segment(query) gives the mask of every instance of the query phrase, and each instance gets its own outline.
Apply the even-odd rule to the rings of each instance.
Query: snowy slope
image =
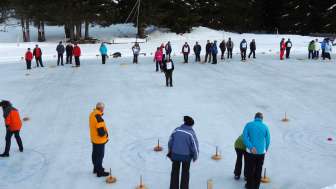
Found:
[[[154,31],[149,34],[147,43],[141,44],[142,52],[147,54],[147,56],[154,52],[158,46],[171,40],[173,50],[173,54],[180,55],[182,46],[187,41],[192,47],[197,40],[202,46],[203,50],[202,55],[204,51],[206,40],[217,40],[219,45],[220,40],[231,38],[235,44],[234,53],[239,53],[239,44],[242,39],[246,39],[248,42],[256,38],[257,46],[257,53],[268,54],[276,56],[279,50],[279,46],[281,38],[291,38],[293,45],[292,53],[297,54],[306,54],[308,43],[315,37],[292,35],[276,35],[254,34],[239,34],[222,31],[213,30],[208,28],[200,27],[194,28],[191,33],[180,35],[168,32],[165,30],[156,30],[152,27],[147,30]],[[90,35],[103,41],[108,42],[129,42],[125,44],[119,44],[109,45],[109,53],[121,52],[123,56],[132,56],[131,46],[135,39],[125,39],[124,36],[134,37],[136,33],[136,29],[132,25],[128,24],[124,25],[118,24],[106,28],[94,27],[90,28]],[[37,42],[27,43],[21,43],[21,28],[16,26],[17,27],[9,27],[7,32],[0,32],[0,39],[0,63],[11,61],[18,61],[24,54],[27,48],[29,47],[33,48]],[[55,59],[56,55],[55,47],[60,40],[64,40],[64,36],[63,27],[48,26],[46,29],[46,36],[48,41],[43,43],[38,43],[43,47],[44,59],[49,60]],[[99,55],[99,44],[91,45],[81,45],[83,52],[83,58],[94,59],[98,53]],[[31,28],[32,42],[37,40],[37,33],[36,28]]]
[[[296,56],[291,60],[281,63],[269,55],[259,55],[257,60],[252,60],[250,64],[241,64],[236,56],[233,61],[216,65],[206,64],[180,64],[180,57],[175,57],[174,88],[164,88],[163,74],[154,72],[154,65],[151,58],[141,57],[139,65],[132,65],[130,58],[108,60],[108,64],[103,66],[96,60],[82,60],[82,68],[74,69],[68,66],[56,68],[49,66],[55,63],[48,61],[49,67],[44,69],[33,69],[27,77],[23,65],[10,63],[0,65],[0,99],[11,99],[21,111],[22,116],[29,116],[31,120],[25,123],[22,135],[26,149],[24,153],[20,154],[14,141],[10,159],[0,159],[0,189],[58,189],[109,188],[120,189],[135,188],[141,174],[149,189],[165,189],[169,186],[170,163],[165,156],[166,151],[162,153],[151,152],[159,137],[165,148],[170,132],[181,123],[183,115],[190,115],[195,118],[196,123],[195,127],[200,143],[200,160],[192,165],[190,189],[206,189],[206,179],[214,179],[215,188],[243,189],[244,181],[233,181],[233,171],[235,156],[233,145],[235,139],[242,131],[244,124],[252,119],[255,112],[260,111],[265,114],[265,122],[270,126],[272,143],[265,161],[265,166],[272,182],[260,188],[265,189],[315,189],[324,187],[335,183],[336,165],[336,141],[327,141],[328,136],[336,139],[336,121],[334,117],[336,110],[336,79],[335,64],[329,62],[301,61],[302,56]],[[112,172],[118,179],[117,184],[110,186],[105,184],[103,179],[96,178],[91,172],[91,149],[88,126],[88,115],[97,101],[104,101],[107,105],[105,117],[110,131],[110,141],[106,147],[105,168],[112,167]],[[218,145],[224,160],[214,163],[210,158],[215,149]],[[5,129],[0,127],[0,148],[3,150]],[[286,123],[280,122],[286,111],[291,122]]]

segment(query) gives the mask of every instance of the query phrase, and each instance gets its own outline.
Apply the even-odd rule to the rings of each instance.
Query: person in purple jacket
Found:
[[[185,189],[189,189],[189,172],[190,166],[192,159],[194,162],[198,159],[199,153],[199,146],[197,138],[195,133],[193,129],[194,122],[193,118],[188,116],[184,116],[184,124],[174,130],[170,137],[168,145],[169,151],[167,155],[172,161],[172,168],[170,185],[170,189]],[[180,173],[180,169],[182,163],[182,173],[181,184],[179,183]],[[179,187],[180,184],[180,188]]]

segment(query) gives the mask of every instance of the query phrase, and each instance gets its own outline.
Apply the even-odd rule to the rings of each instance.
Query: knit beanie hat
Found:
[[[189,116],[184,116],[184,124],[189,126],[193,126],[194,125],[194,121],[193,118],[192,118]]]

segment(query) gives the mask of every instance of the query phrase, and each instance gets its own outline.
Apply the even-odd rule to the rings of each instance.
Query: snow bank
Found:
[[[321,189],[336,189],[336,184],[332,186],[329,186]]]

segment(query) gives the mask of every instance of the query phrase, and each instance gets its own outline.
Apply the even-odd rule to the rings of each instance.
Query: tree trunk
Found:
[[[71,23],[69,24],[70,36],[70,41],[73,41],[71,42],[75,41],[75,30],[74,32],[75,28],[73,23]]]
[[[70,29],[70,25],[71,24],[67,23],[64,25],[65,37],[66,38],[71,38]]]
[[[45,41],[44,28],[44,22],[40,21],[38,21],[38,42],[44,42]]]
[[[45,25],[44,21],[41,22],[42,28],[42,40],[43,42],[46,41],[45,32]]]
[[[27,19],[25,20],[25,24],[26,38],[27,42],[30,42],[30,26],[29,19]]]
[[[143,38],[141,39],[145,38],[145,27],[141,24],[139,24],[138,29],[138,33],[137,34],[138,38]]]
[[[23,42],[28,42],[25,28],[25,23],[24,18],[21,18],[21,22],[22,32]]]
[[[75,39],[76,41],[81,39],[82,36],[81,31],[81,23],[77,23],[73,26],[75,27],[75,32],[74,33]]]
[[[86,19],[85,24],[85,39],[89,39],[89,23]]]

